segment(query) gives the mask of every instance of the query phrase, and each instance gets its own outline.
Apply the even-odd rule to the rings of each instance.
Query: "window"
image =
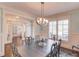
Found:
[[[56,35],[56,21],[51,21],[53,22],[49,22],[49,38],[50,38],[54,35]]]
[[[27,22],[29,23],[25,25],[25,36],[29,37],[30,36],[32,35],[32,26],[30,22]]]
[[[67,40],[68,40],[68,19],[64,20],[53,21],[49,22],[49,38],[50,38],[54,35],[58,35],[58,39]],[[58,23],[58,24],[57,25],[57,23]],[[58,27],[58,28],[57,29],[57,27]],[[57,34],[57,32],[58,32],[58,33]]]
[[[58,36],[59,40],[60,38],[64,40],[67,40],[68,38],[68,20],[61,20],[59,21],[58,22]]]

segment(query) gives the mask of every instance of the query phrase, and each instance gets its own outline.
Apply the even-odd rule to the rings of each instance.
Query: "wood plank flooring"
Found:
[[[60,58],[61,57],[79,57],[79,53],[72,50],[66,49],[68,48],[60,48],[62,49],[61,52]],[[5,57],[12,57],[12,52],[11,43],[7,43],[9,44],[5,44]],[[23,43],[23,41],[19,38],[14,38],[14,41],[13,42],[17,44],[15,45],[22,45]],[[21,53],[23,53],[22,51]]]

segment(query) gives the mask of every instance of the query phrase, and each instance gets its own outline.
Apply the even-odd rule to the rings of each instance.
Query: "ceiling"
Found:
[[[44,10],[44,14],[45,16],[49,16],[55,14],[68,11],[74,9],[78,8],[79,6],[79,2],[45,2],[44,7],[45,5]],[[28,12],[36,16],[40,16],[41,12],[41,3],[39,2],[6,2],[4,3],[0,3],[1,4],[5,5],[9,7],[11,7],[18,10],[25,12]]]

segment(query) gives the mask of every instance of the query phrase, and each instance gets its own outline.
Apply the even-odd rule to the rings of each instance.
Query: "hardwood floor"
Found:
[[[79,57],[79,51],[77,51],[72,49],[64,48],[66,47],[61,47],[61,51],[63,51],[69,55],[71,55],[69,56]]]
[[[72,50],[65,48],[61,47],[60,57],[79,57],[79,52],[77,51]],[[13,43],[7,43],[9,44],[5,44],[5,57],[12,57],[12,51],[11,44]],[[13,41],[16,45],[16,46],[20,45],[19,46],[23,44],[23,41],[19,38],[14,38]],[[22,51],[21,53],[23,53]]]
[[[12,56],[12,52],[11,43],[7,43],[9,44],[5,44],[5,56],[8,57]]]

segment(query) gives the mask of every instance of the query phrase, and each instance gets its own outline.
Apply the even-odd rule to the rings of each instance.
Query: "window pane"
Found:
[[[56,35],[56,21],[52,21],[50,22],[49,23],[49,35],[50,39],[53,35]]]
[[[58,22],[58,39],[62,38],[60,39],[64,40],[67,40],[68,38],[68,20],[61,20],[59,21]]]
[[[52,31],[53,35],[56,35],[56,21],[53,21],[52,24],[53,30],[52,28],[53,33]]]
[[[63,24],[68,24],[68,20],[63,20]]]

